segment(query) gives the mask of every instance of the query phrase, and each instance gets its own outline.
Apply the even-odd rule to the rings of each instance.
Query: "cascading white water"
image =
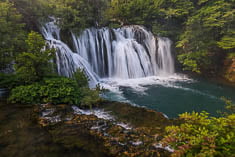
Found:
[[[117,29],[107,29],[109,28],[97,29],[92,28],[90,29],[86,29],[80,36],[72,35],[75,48],[76,52],[88,62],[89,62],[92,67],[92,70],[101,77],[110,77],[126,79],[131,78],[136,78],[149,76],[154,75],[157,70],[153,69],[157,65],[152,64],[151,57],[156,55],[155,40],[154,36],[139,26],[130,26]]]
[[[56,48],[56,61],[58,69],[58,74],[70,77],[77,68],[83,68],[89,76],[93,83],[97,83],[102,78],[112,78],[123,79],[138,78],[157,75],[170,75],[174,73],[174,62],[171,53],[171,41],[167,38],[160,37],[156,40],[152,33],[139,26],[127,26],[116,29],[103,28],[99,29],[92,28],[84,30],[80,36],[78,36],[71,32],[74,46],[74,51],[71,50],[65,43],[61,41],[60,34],[60,29],[55,25],[54,21],[47,23],[42,27],[42,33],[51,47]]]
[[[162,75],[166,75],[173,74],[175,70],[174,66],[174,62],[171,51],[171,42],[168,38],[160,37],[162,38],[158,38],[158,46],[157,57],[158,55],[157,59],[159,74]]]
[[[90,85],[93,86],[97,84],[99,79],[99,78],[95,73],[90,70],[91,68],[89,63],[83,58],[78,54],[73,52],[65,43],[60,40],[60,29],[56,26],[54,22],[48,22],[50,23],[46,23],[45,26],[41,28],[41,31],[43,35],[47,41],[49,46],[56,49],[56,58],[57,70],[59,74],[64,76],[71,77],[72,75],[76,70],[76,69],[80,68],[84,69],[86,73],[89,77],[90,81]]]

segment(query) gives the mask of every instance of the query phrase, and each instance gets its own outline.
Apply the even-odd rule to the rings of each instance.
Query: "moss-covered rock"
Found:
[[[80,149],[104,156],[127,157],[134,157],[163,156],[167,156],[171,153],[164,149],[165,148],[156,147],[163,135],[166,126],[173,124],[173,120],[166,119],[163,114],[143,108],[137,107],[124,103],[105,101],[100,104],[101,108],[93,109],[94,110],[104,110],[104,112],[108,113],[113,117],[109,119],[103,119],[91,114],[85,114],[74,112],[70,109],[72,106],[56,105],[58,106],[48,105],[40,106],[41,116],[39,119],[39,123],[42,127],[46,128],[51,135],[53,142],[63,146],[68,149],[72,149],[75,148]],[[59,120],[55,121],[52,117],[59,117]]]

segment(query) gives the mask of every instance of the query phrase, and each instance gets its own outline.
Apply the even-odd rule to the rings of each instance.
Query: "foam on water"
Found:
[[[75,114],[79,114],[90,115],[94,115],[101,119],[110,120],[114,119],[114,117],[112,117],[109,113],[104,111],[105,110],[99,109],[93,109],[85,110],[81,109],[76,106],[72,106],[73,109]]]
[[[113,121],[114,123],[115,124],[124,128],[125,129],[129,130],[133,128],[128,124],[122,122],[116,121],[115,117],[111,116],[109,112],[105,111],[102,109],[86,109],[86,110],[78,108],[77,106],[72,106],[72,110],[73,109],[75,114],[92,115],[94,115],[101,119]],[[99,129],[106,125],[105,124],[103,125],[97,125],[92,127],[91,129]]]
[[[116,125],[120,126],[128,130],[132,129],[132,128],[129,124],[121,123],[123,122],[118,122]]]
[[[153,147],[158,148],[164,149],[169,152],[174,152],[174,148],[173,150],[170,146],[164,146],[166,147],[162,146],[162,144],[157,144]]]
[[[118,93],[118,92],[121,93],[119,89],[119,87],[123,86],[125,87],[129,87],[137,91],[143,92],[149,88],[147,88],[143,86],[150,85],[161,85],[167,87],[177,87],[173,85],[176,82],[186,82],[191,83],[196,81],[194,80],[189,78],[185,75],[173,74],[175,75],[165,76],[152,76],[143,78],[129,79],[102,79],[101,81],[101,85],[105,88],[109,89],[110,91]]]
[[[122,92],[121,87],[126,87],[131,89],[132,91],[142,95],[146,95],[148,93],[144,92],[149,89],[149,86],[155,85],[162,86],[166,88],[175,88],[181,90],[187,91],[201,95],[206,96],[212,99],[219,99],[217,97],[207,93],[195,89],[184,87],[179,83],[186,83],[190,84],[198,82],[197,81],[186,76],[187,75],[179,74],[174,74],[170,76],[152,76],[143,78],[129,79],[102,79],[101,83],[100,83],[105,89],[109,89],[110,92],[115,93],[116,98],[115,100],[132,103],[133,104],[131,101],[126,99]]]

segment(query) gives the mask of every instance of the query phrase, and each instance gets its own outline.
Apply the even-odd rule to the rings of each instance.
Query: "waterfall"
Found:
[[[92,82],[97,83],[102,78],[113,78],[122,79],[139,78],[157,75],[170,75],[174,73],[174,63],[171,52],[171,41],[167,38],[160,37],[156,39],[152,33],[140,26],[125,26],[117,29],[103,28],[99,29],[93,28],[86,29],[79,35],[71,33],[74,47],[73,50],[60,39],[60,30],[53,21],[45,24],[41,29],[42,33],[50,46],[56,49],[56,61],[58,73],[61,75],[70,77],[77,68],[83,68]]]
[[[158,47],[157,56],[158,56],[157,60],[159,72],[159,75],[166,75],[173,74],[175,70],[174,67],[174,62],[171,51],[171,41],[167,38],[162,37],[158,38]]]
[[[72,75],[76,70],[76,69],[80,68],[84,69],[86,73],[89,77],[90,81],[90,85],[93,86],[97,84],[100,77],[93,72],[91,70],[90,64],[83,58],[78,54],[73,52],[65,43],[60,40],[60,29],[56,26],[54,22],[48,22],[50,23],[46,23],[41,29],[41,31],[48,44],[50,48],[52,48],[56,49],[56,58],[57,70],[59,74],[60,75],[64,76],[71,77]]]

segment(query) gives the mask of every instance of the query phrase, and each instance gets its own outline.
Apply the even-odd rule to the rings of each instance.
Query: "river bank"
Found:
[[[162,147],[159,142],[164,134],[164,128],[169,125],[173,124],[175,120],[170,120],[164,117],[164,115],[158,112],[146,109],[147,108],[134,107],[128,104],[108,101],[101,102],[99,109],[98,107],[91,110],[82,110],[74,106],[70,106],[61,104],[56,106],[47,104],[35,106],[27,106],[7,104],[2,101],[0,107],[0,156],[46,156],[89,156],[97,157],[112,156],[168,156],[172,150],[167,147]]]

